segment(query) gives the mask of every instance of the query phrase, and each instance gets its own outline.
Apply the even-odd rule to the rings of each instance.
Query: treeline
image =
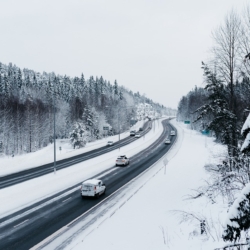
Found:
[[[226,241],[230,241],[237,242],[250,227],[250,164],[249,158],[250,154],[250,137],[249,133],[250,129],[250,66],[250,9],[248,6],[239,16],[235,11],[231,11],[226,17],[223,24],[213,32],[214,44],[211,50],[211,60],[201,64],[204,74],[204,87],[196,88],[181,98],[178,107],[177,116],[179,121],[190,120],[194,129],[199,130],[210,130],[217,140],[227,146],[228,157],[220,163],[216,165],[207,165],[205,169],[211,173],[211,177],[206,186],[200,188],[194,198],[206,196],[214,204],[219,197],[230,207],[227,222],[222,237]],[[235,198],[239,195],[239,199]]]
[[[85,135],[88,131],[88,141],[94,140],[103,136],[102,126],[106,124],[113,128],[113,133],[117,133],[118,129],[118,117],[121,125],[120,130],[122,131],[129,128],[130,120],[136,113],[136,105],[141,102],[151,103],[157,112],[171,115],[174,111],[154,102],[150,99],[128,90],[122,86],[119,86],[116,80],[113,85],[102,77],[92,77],[85,79],[83,74],[79,77],[71,78],[67,76],[62,76],[44,72],[41,74],[29,69],[21,69],[11,63],[8,65],[0,64],[0,153],[8,155],[35,151],[45,146],[53,140],[53,128],[54,106],[56,117],[56,138],[68,138],[71,131],[80,126]]]
[[[188,93],[186,96],[182,97],[179,103],[177,115],[179,121],[190,120],[194,129],[201,130],[206,129],[212,131],[218,140],[227,145],[229,157],[237,157],[238,145],[242,140],[239,132],[249,112],[250,102],[249,96],[250,92],[250,85],[249,76],[250,64],[248,59],[250,50],[250,12],[247,8],[240,17],[235,11],[230,12],[226,17],[224,23],[212,33],[214,40],[214,45],[211,49],[211,58],[207,63],[202,63],[202,67],[204,74],[204,87],[196,88]]]
[[[214,132],[220,142],[220,133],[215,127],[211,127],[211,123],[216,116],[216,112],[222,109],[221,102],[216,102],[216,94],[221,95],[220,97],[226,102],[228,108],[231,101],[230,96],[230,91],[227,85],[222,84],[219,88],[217,94],[215,91],[216,83],[213,87],[208,83],[204,88],[195,86],[186,96],[183,96],[179,102],[177,110],[177,120],[181,122],[188,120],[191,122],[191,128],[200,131],[210,129]],[[240,130],[250,110],[250,81],[248,77],[244,77],[236,82],[234,86],[234,98],[236,122],[237,130]],[[228,120],[221,120],[224,121],[226,125]],[[241,135],[237,138],[241,141]]]

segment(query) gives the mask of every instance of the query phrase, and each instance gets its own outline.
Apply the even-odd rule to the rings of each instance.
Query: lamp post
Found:
[[[119,113],[120,109],[118,107],[117,112],[118,125],[119,135],[119,152],[120,150],[120,124]]]
[[[54,89],[53,93],[54,91],[53,96],[53,101],[54,115],[53,113],[54,117],[54,127],[53,125],[54,129],[54,174],[56,174],[56,142],[55,123],[56,116],[55,115],[56,111],[55,110],[55,81],[53,84],[53,91]]]

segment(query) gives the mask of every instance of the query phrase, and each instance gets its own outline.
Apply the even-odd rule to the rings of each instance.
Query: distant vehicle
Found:
[[[103,180],[95,179],[91,179],[84,181],[81,186],[81,194],[82,198],[87,197],[94,197],[98,198],[101,194],[105,194],[106,190],[106,186],[105,185],[102,181]]]
[[[171,143],[170,139],[167,138],[164,143],[166,144],[170,144]]]
[[[113,141],[108,141],[107,144],[107,146],[112,146],[114,144]]]
[[[116,166],[121,165],[123,165],[124,166],[129,164],[129,158],[126,157],[126,155],[121,155],[120,157],[119,155],[116,161]]]
[[[143,131],[143,128],[141,127],[140,126],[139,131]]]
[[[173,130],[171,130],[170,135],[173,136],[175,135],[175,131]]]
[[[136,132],[134,131],[130,131],[130,136],[135,136]]]
[[[136,133],[135,136],[135,138],[140,138],[142,136],[138,133]]]

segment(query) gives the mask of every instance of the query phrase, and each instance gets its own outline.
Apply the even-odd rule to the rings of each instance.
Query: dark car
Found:
[[[140,126],[139,131],[143,131],[143,128],[141,127]]]
[[[134,131],[130,131],[130,136],[135,136],[136,132]]]

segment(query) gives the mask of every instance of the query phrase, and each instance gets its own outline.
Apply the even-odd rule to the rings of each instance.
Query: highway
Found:
[[[65,190],[51,197],[50,197],[6,217],[0,219],[0,249],[29,249],[72,221],[83,214],[87,215],[89,210],[94,207],[98,207],[98,204],[104,199],[108,202],[109,197],[128,182],[137,176],[148,168],[153,164],[167,152],[175,141],[177,136],[177,131],[166,119],[162,123],[164,128],[161,135],[154,143],[144,150],[130,158],[130,165],[123,167],[114,167],[98,174],[106,185],[107,189],[106,194],[98,199],[92,199],[90,198],[82,199],[80,193],[80,183],[76,183],[76,185]],[[176,130],[176,135],[171,137],[171,145],[165,145],[164,140],[170,135],[170,130]]]
[[[94,150],[65,159],[56,162],[57,171],[71,166],[78,163],[91,159],[124,146],[138,139],[133,136],[129,136],[115,143],[110,147],[105,146]],[[0,189],[26,181],[52,172],[54,171],[54,163],[50,163],[41,166],[29,169],[8,175],[0,177]],[[140,133],[142,136],[149,132],[152,125],[152,121],[147,121],[144,125],[143,129]]]

